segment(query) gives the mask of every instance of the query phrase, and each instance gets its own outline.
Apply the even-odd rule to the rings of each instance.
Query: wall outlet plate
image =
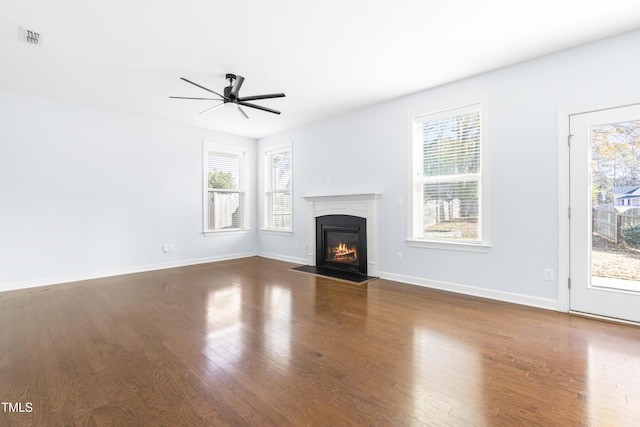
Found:
[[[547,281],[553,281],[554,279],[554,270],[549,268],[545,268],[544,273],[544,280]]]

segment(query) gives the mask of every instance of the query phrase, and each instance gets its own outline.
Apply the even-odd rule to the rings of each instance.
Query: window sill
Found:
[[[206,236],[223,235],[244,234],[248,233],[251,230],[247,228],[241,228],[243,229],[236,228],[238,229],[231,229],[213,230],[203,231],[203,235]]]
[[[267,234],[282,235],[291,235],[293,234],[293,230],[289,229],[281,229],[267,228],[263,228],[261,231]]]
[[[445,241],[423,240],[407,239],[407,244],[411,247],[443,250],[467,252],[482,253],[489,253],[491,248],[490,244],[484,243],[468,243]]]

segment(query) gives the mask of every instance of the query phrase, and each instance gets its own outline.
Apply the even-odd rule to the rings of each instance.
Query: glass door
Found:
[[[570,116],[571,145],[570,150],[570,203],[571,207],[570,230],[570,274],[571,278],[570,307],[573,311],[632,321],[640,323],[640,106],[635,105]]]

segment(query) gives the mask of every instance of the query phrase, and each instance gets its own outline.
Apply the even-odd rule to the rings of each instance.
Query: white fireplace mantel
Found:
[[[378,273],[377,256],[378,236],[377,213],[377,200],[380,195],[379,193],[361,193],[359,194],[346,194],[332,195],[310,196],[303,197],[308,203],[308,227],[307,231],[308,239],[308,261],[309,265],[314,266],[316,262],[316,218],[321,216],[330,215],[350,215],[365,218],[366,222],[367,244],[367,275],[377,277]]]

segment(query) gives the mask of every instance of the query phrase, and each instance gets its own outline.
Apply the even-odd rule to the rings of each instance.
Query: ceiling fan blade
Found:
[[[285,97],[285,93],[275,93],[273,94],[257,95],[238,98],[238,101],[247,101],[264,99],[275,98]]]
[[[229,98],[234,100],[239,98],[238,97],[239,92],[245,78],[239,75],[236,75],[236,77],[230,93]]]
[[[180,79],[191,84],[200,88],[211,93],[215,94],[220,97],[224,99],[226,99],[224,96],[216,92],[198,84],[189,80],[185,78],[181,77]]]
[[[238,111],[238,112],[242,114],[246,119],[249,119],[249,117],[246,113],[239,104],[237,109]]]
[[[223,102],[219,104],[204,110],[199,113],[199,114],[203,114],[214,110],[224,105],[225,103]]]
[[[191,97],[173,96],[169,96],[169,98],[175,99],[179,99],[198,100],[208,100],[223,101],[223,99],[213,98],[203,98]]]
[[[237,103],[240,105],[245,106],[257,109],[276,114],[282,114],[280,113],[282,112],[258,105],[241,101]]]

